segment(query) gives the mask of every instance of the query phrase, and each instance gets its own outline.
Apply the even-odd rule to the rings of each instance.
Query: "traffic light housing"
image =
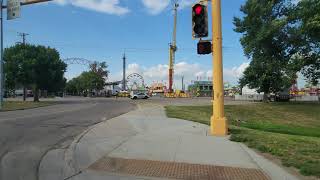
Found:
[[[196,4],[192,6],[192,32],[193,38],[201,38],[208,37],[208,11],[207,6],[199,3]]]
[[[198,54],[202,55],[211,54],[212,52],[212,45],[210,41],[199,41],[197,46],[197,50]]]

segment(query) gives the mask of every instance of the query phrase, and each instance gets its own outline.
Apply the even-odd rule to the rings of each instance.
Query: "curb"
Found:
[[[43,156],[39,164],[38,173],[38,180],[42,180],[61,179],[66,180],[78,175],[81,174],[84,169],[80,168],[74,153],[79,143],[86,135],[94,129],[102,125],[108,121],[114,119],[132,112],[132,111],[128,112],[113,118],[100,122],[89,127],[80,134],[76,136],[69,146],[65,148],[48,150]],[[133,111],[138,110],[139,107],[133,110]]]
[[[46,180],[54,175],[62,179],[68,179],[80,173],[81,173],[81,171],[76,164],[76,163],[73,157],[74,157],[74,153],[73,153],[77,145],[84,136],[97,125],[97,124],[90,127],[83,132],[77,136],[75,138],[69,146],[68,145],[66,149],[52,149],[46,152],[46,153],[42,158],[39,166],[38,177],[39,180]],[[59,160],[64,162],[55,162],[58,164],[54,164],[48,161],[50,159],[54,159]],[[52,170],[48,173],[46,169]],[[50,157],[54,156],[54,158]]]
[[[262,156],[250,149],[245,145],[241,143],[239,143],[240,146],[250,157],[258,166],[261,170],[265,172],[265,174],[273,180],[298,180],[300,179],[296,177],[274,163],[266,159]]]

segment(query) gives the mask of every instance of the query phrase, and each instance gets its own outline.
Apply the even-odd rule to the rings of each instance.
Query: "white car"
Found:
[[[131,99],[147,99],[150,97],[145,93],[136,93],[138,94],[133,94],[131,97]]]

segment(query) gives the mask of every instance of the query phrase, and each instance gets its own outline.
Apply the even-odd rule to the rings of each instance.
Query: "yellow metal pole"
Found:
[[[224,95],[223,78],[222,45],[222,40],[221,7],[221,0],[212,0],[212,24],[213,56],[213,88],[214,92],[213,109],[213,114],[211,118],[211,134],[218,136],[226,136],[228,133],[228,127],[227,120],[224,113]]]

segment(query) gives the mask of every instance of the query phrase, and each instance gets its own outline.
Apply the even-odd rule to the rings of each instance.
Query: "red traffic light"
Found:
[[[192,34],[193,38],[200,38],[207,37],[208,35],[208,13],[207,6],[199,3],[192,6]]]
[[[202,5],[198,4],[194,7],[195,14],[197,15],[201,15],[201,14],[203,10],[203,9]]]

